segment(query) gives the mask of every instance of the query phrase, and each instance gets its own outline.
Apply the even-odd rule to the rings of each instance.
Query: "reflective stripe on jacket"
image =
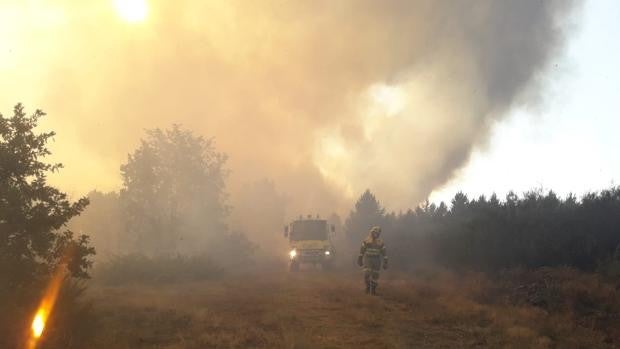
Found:
[[[360,256],[373,257],[378,257],[382,256],[385,259],[387,259],[387,255],[385,246],[382,240],[378,239],[374,240],[369,238],[363,241],[360,251]]]

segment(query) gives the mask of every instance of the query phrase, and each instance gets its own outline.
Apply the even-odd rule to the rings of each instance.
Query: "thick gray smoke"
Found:
[[[4,78],[0,82],[0,103],[5,111],[18,100],[45,110],[50,114],[49,127],[59,130],[55,153],[67,166],[61,184],[82,193],[95,187],[105,190],[114,189],[120,184],[118,166],[135,147],[143,129],[180,123],[206,136],[214,136],[220,150],[230,154],[231,181],[229,187],[233,198],[251,199],[251,194],[235,194],[257,180],[268,177],[285,197],[288,217],[303,212],[343,212],[357,195],[369,187],[392,208],[415,205],[465,164],[472,149],[485,140],[491,125],[517,103],[525,103],[536,94],[542,75],[565,41],[565,18],[575,6],[573,1],[521,0],[441,1],[429,0],[357,1],[201,1],[149,1],[149,14],[144,22],[131,24],[122,21],[110,3],[66,0],[35,8],[21,6],[16,0],[0,29],[10,28],[9,50],[0,51]]]

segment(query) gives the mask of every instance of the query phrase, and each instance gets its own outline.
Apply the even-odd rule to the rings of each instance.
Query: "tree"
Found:
[[[86,235],[75,237],[71,231],[66,229],[66,224],[71,218],[80,214],[88,204],[86,197],[71,203],[66,194],[47,184],[47,174],[60,170],[61,164],[49,164],[42,160],[51,154],[46,145],[55,132],[35,133],[38,120],[46,114],[39,110],[27,117],[22,104],[14,106],[13,117],[6,118],[0,114],[0,307],[2,314],[0,325],[5,331],[8,326],[18,326],[20,315],[24,316],[23,309],[28,309],[35,302],[48,279],[56,268],[64,267],[68,269],[69,275],[79,279],[88,277],[87,270],[91,265],[90,256],[95,254],[94,248],[90,247]],[[10,334],[0,333],[0,346],[10,341]],[[5,324],[4,317],[8,319]]]
[[[38,121],[45,113],[39,110],[30,116],[26,116],[22,104],[17,104],[14,109],[14,117],[6,118],[0,114],[0,276],[3,280],[0,284],[21,287],[36,279],[47,276],[56,266],[61,258],[59,252],[70,245],[75,244],[78,248],[78,253],[74,255],[70,263],[72,275],[78,277],[87,277],[87,269],[90,265],[87,258],[95,252],[88,245],[88,237],[84,235],[74,239],[71,231],[59,232],[71,218],[80,214],[89,203],[85,197],[70,203],[66,194],[47,184],[47,174],[59,170],[63,165],[45,163],[41,159],[51,154],[46,145],[55,132],[36,134],[34,130]]]
[[[203,247],[207,238],[226,231],[225,219],[230,209],[226,204],[225,181],[228,172],[224,167],[227,158],[225,154],[216,151],[213,140],[194,135],[175,124],[171,129],[165,130],[158,129],[148,130],[138,149],[128,156],[127,163],[121,166],[123,185],[120,195],[121,203],[124,208],[128,244],[135,250],[144,251],[152,255],[179,252],[191,252]]]
[[[354,210],[350,212],[349,217],[346,219],[344,229],[345,235],[352,241],[358,242],[365,237],[372,226],[381,225],[385,222],[385,210],[373,194],[367,189],[356,202]]]
[[[404,215],[382,214],[389,233],[384,235],[396,268],[405,268],[431,259],[450,267],[492,271],[518,267],[536,268],[544,266],[569,266],[588,271],[599,270],[614,274],[616,252],[620,243],[620,188],[616,187],[584,195],[579,202],[573,194],[563,199],[551,191],[545,193],[540,189],[527,192],[520,197],[511,191],[501,202],[495,194],[472,199],[460,192],[455,195],[449,208],[442,202],[438,206],[425,202],[414,210],[408,210]],[[371,193],[365,193],[357,204],[347,223],[350,233],[358,232],[361,222],[379,221],[377,212],[383,212]],[[355,247],[359,242],[351,240],[350,246]]]

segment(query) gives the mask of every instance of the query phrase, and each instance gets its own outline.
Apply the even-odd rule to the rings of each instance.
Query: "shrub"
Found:
[[[130,254],[113,257],[109,260],[99,264],[94,271],[94,279],[110,285],[117,285],[131,283],[169,283],[195,281],[211,279],[221,276],[223,272],[222,268],[209,257],[202,255],[195,256],[167,255],[151,257],[140,254]]]

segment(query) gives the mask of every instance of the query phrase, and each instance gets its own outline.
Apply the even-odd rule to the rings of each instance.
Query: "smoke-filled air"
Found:
[[[615,184],[620,176],[617,102],[620,98],[619,2],[612,0],[311,0],[0,0],[0,348],[32,349],[365,348],[618,348],[620,339],[620,187]]]
[[[60,131],[52,147],[61,156],[66,169],[54,181],[76,196],[94,189],[117,190],[121,185],[119,166],[138,143],[145,129],[181,124],[202,136],[213,137],[219,150],[227,154],[230,173],[228,188],[234,204],[243,187],[265,179],[275,181],[276,189],[287,198],[287,214],[344,212],[363,189],[371,188],[395,210],[417,205],[465,164],[473,148],[485,143],[490,127],[516,105],[535,103],[551,59],[561,50],[569,24],[567,17],[575,7],[572,1],[480,1],[473,5],[467,2],[407,1],[147,1],[115,1],[61,1],[49,2],[8,1],[0,15],[1,57],[0,104],[6,109],[18,101],[41,108],[51,115],[44,124]]]

